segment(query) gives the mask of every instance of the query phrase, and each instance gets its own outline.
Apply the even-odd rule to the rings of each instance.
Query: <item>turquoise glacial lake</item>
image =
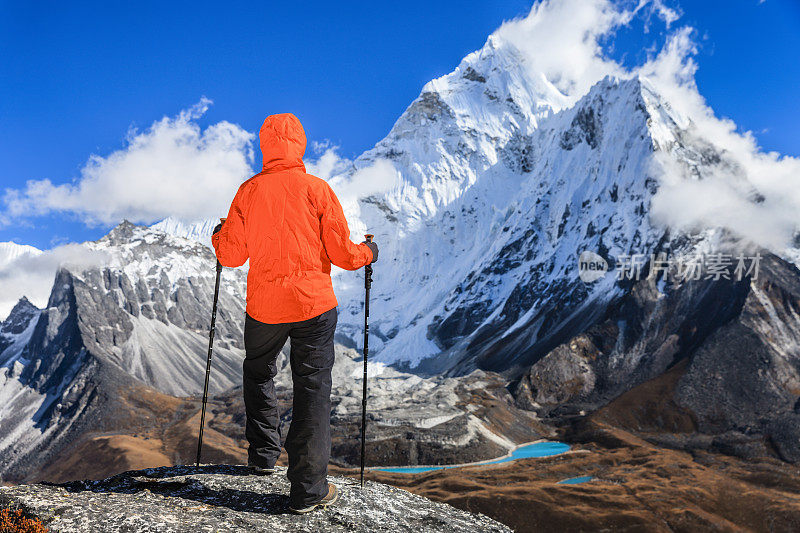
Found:
[[[504,463],[520,459],[548,457],[567,452],[570,448],[569,444],[553,441],[544,441],[525,445],[515,449],[509,456],[478,463],[459,464],[453,465],[429,466],[387,467],[379,467],[369,468],[372,470],[395,473],[420,473],[466,466],[477,466]]]
[[[578,484],[588,482],[594,479],[592,476],[578,476],[580,477],[575,477],[562,480],[556,483],[559,484]]]

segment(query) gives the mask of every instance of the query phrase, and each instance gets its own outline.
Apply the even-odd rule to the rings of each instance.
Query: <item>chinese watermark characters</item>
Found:
[[[664,253],[656,254],[635,254],[618,256],[615,261],[615,273],[618,280],[634,280],[660,278],[666,281],[670,280],[678,282],[694,280],[727,280],[740,281],[746,278],[757,279],[762,254],[746,255],[744,253],[732,254],[716,252],[707,254],[696,253],[673,258]],[[608,270],[608,264],[600,255],[585,250],[579,257],[579,275],[584,282],[590,283],[603,277]]]

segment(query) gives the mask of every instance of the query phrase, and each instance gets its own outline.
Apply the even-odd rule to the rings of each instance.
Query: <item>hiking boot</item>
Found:
[[[339,497],[339,490],[334,484],[328,484],[328,493],[320,502],[304,507],[297,508],[291,505],[289,508],[293,513],[300,514],[306,514],[311,512],[320,507],[326,509],[337,501]]]
[[[248,468],[256,475],[272,475],[275,471],[275,467],[261,467],[251,463],[248,463]]]

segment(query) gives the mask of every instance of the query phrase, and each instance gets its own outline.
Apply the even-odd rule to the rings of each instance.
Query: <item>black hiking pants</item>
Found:
[[[334,333],[337,321],[337,308],[333,309],[305,321],[281,324],[265,324],[246,315],[244,335],[246,355],[243,365],[243,392],[246,411],[246,437],[249,443],[248,456],[250,464],[262,467],[274,467],[280,453],[279,414],[273,379],[277,373],[277,357],[287,339],[291,339],[290,361],[293,381],[293,403],[292,420],[285,442],[289,463],[287,475],[291,483],[290,504],[300,507],[319,502],[328,493],[327,470],[330,454],[331,369],[334,363]]]

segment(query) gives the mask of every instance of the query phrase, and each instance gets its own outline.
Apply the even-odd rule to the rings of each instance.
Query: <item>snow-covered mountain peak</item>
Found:
[[[114,228],[106,235],[97,241],[84,243],[90,249],[108,253],[116,264],[123,265],[128,261],[144,251],[155,258],[167,255],[177,250],[187,257],[198,256],[205,258],[212,256],[210,250],[195,240],[165,232],[153,226],[136,225],[126,220]]]
[[[0,242],[0,269],[13,261],[25,255],[33,256],[37,256],[43,253],[42,250],[30,245],[23,245],[12,242]]]
[[[97,254],[95,264],[81,265],[76,269],[70,269],[75,275],[82,276],[82,272],[93,267],[104,267],[123,272],[133,281],[142,280],[146,282],[165,283],[173,287],[189,278],[198,277],[213,280],[215,270],[216,260],[211,248],[191,238],[168,233],[161,229],[180,228],[179,224],[146,226],[134,224],[128,221],[123,221],[106,235],[97,241],[84,243],[87,249]],[[244,298],[244,279],[247,271],[243,269],[225,269],[223,275],[223,290],[237,297]]]
[[[402,233],[419,229],[421,220],[430,219],[457,199],[476,182],[478,175],[495,165],[503,156],[502,149],[517,138],[530,136],[545,119],[564,106],[564,97],[543,77],[532,76],[520,51],[496,36],[492,36],[481,49],[467,56],[454,71],[426,84],[419,95],[398,119],[387,136],[355,161],[354,170],[370,167],[378,160],[388,160],[402,173],[399,186],[393,188],[379,203],[379,208],[396,216]]]
[[[542,73],[531,70],[524,54],[511,44],[497,35],[491,35],[482,48],[466,56],[452,73],[429,82],[422,91],[436,91],[445,95],[466,90],[476,96],[482,93],[482,98],[476,99],[488,107],[499,103],[509,104],[517,120],[535,127],[537,120],[551,112],[565,108],[569,102],[567,96],[560,92]]]
[[[160,231],[173,236],[180,237],[199,242],[207,246],[211,246],[211,237],[214,227],[219,223],[219,219],[210,218],[193,221],[188,222],[174,217],[169,217],[151,226],[152,229]]]
[[[649,252],[663,235],[663,229],[652,226],[646,210],[658,184],[651,167],[655,145],[651,127],[672,131],[675,121],[651,84],[646,79],[607,77],[599,81],[573,105],[556,111],[538,92],[530,70],[523,66],[515,51],[493,37],[483,49],[468,56],[454,72],[429,84],[400,118],[388,136],[355,162],[356,168],[368,166],[380,158],[390,160],[400,177],[400,187],[359,202],[359,217],[381,243],[381,276],[392,282],[372,288],[377,294],[375,327],[386,335],[376,345],[376,355],[387,362],[407,362],[412,365],[448,350],[465,354],[477,334],[483,343],[504,331],[526,329],[546,341],[553,324],[567,318],[596,293],[606,299],[614,296],[613,283],[585,287],[577,277],[577,254],[586,249],[614,255]],[[339,316],[342,329],[358,330],[360,283],[345,273],[335,281],[346,312]],[[486,345],[475,351],[495,350],[498,366],[505,366],[513,354]]]
[[[665,118],[653,122],[669,124],[658,133],[663,137],[675,121],[649,81],[635,76],[625,79],[606,77],[597,83],[573,105],[540,73],[533,72],[525,64],[525,58],[515,47],[493,35],[481,49],[467,56],[454,71],[425,85],[420,95],[399,118],[387,136],[355,161],[352,171],[372,166],[379,160],[389,160],[400,175],[399,184],[381,197],[373,197],[368,201],[396,222],[394,236],[420,230],[424,221],[434,219],[471,189],[480,178],[499,166],[505,165],[515,174],[528,174],[533,158],[540,157],[534,137],[542,129],[555,130],[563,127],[564,118],[577,110],[599,109],[609,102],[623,102],[632,118],[647,123],[648,115]],[[517,187],[513,179],[504,183],[493,183],[492,190],[505,193]],[[645,114],[633,114],[637,109]]]

